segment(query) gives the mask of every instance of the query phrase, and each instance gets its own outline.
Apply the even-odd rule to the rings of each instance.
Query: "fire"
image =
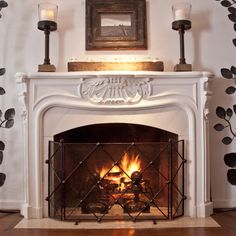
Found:
[[[139,155],[135,156],[133,154],[130,158],[126,152],[122,158],[121,163],[121,168],[127,173],[129,177],[131,176],[133,172],[137,171],[141,171],[141,162],[139,158]]]
[[[120,190],[123,190],[125,187],[125,183],[127,183],[131,181],[130,178],[133,172],[134,173],[136,171],[141,171],[141,161],[139,155],[135,156],[136,155],[132,155],[131,158],[126,152],[119,163],[119,166],[116,165],[109,171],[109,169],[104,167],[102,169],[99,173],[100,173],[100,177],[113,182],[114,183],[118,185]],[[108,170],[109,172],[107,175]]]

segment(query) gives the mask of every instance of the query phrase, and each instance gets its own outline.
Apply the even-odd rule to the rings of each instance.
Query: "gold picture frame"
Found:
[[[147,49],[146,17],[146,0],[86,0],[86,50],[143,50]]]

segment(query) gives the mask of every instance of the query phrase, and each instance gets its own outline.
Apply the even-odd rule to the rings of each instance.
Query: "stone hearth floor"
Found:
[[[195,219],[187,217],[182,217],[171,221],[165,221],[161,220],[156,222],[158,223],[154,225],[152,221],[142,221],[134,223],[130,221],[103,221],[100,223],[93,221],[84,222],[86,221],[79,222],[77,225],[73,222],[58,221],[53,219],[46,218],[40,219],[22,219],[14,228],[21,229],[122,229],[133,228],[137,229],[156,228],[177,228],[200,227],[221,227],[214,219],[210,217],[204,218],[197,218]]]

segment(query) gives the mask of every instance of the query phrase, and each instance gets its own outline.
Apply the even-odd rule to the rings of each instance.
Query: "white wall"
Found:
[[[7,143],[3,161],[0,170],[8,175],[4,186],[0,188],[0,208],[18,208],[20,204],[24,200],[23,181],[24,174],[23,169],[24,164],[21,121],[21,111],[17,99],[17,91],[14,76],[16,72],[33,72],[37,70],[37,65],[43,63],[44,53],[44,37],[43,32],[37,30],[37,1],[33,0],[18,1],[14,0],[8,0],[9,7],[2,10],[3,16],[0,20],[1,35],[0,40],[0,66],[6,66],[7,74],[1,79],[0,84],[5,87],[7,94],[0,98],[0,107],[3,111],[9,107],[15,107],[17,113],[14,127],[9,130],[0,130],[1,139]],[[235,49],[231,42],[235,35],[232,24],[227,17],[227,10],[219,5],[221,4],[214,0],[190,0],[193,6],[192,13],[192,29],[185,33],[186,45],[186,58],[188,63],[192,63],[194,70],[206,70],[215,73],[216,78],[212,83],[213,96],[212,101],[212,113],[210,117],[211,124],[211,150],[212,172],[212,196],[216,206],[220,207],[235,206],[236,187],[229,184],[226,178],[227,169],[223,160],[223,155],[233,149],[233,145],[226,147],[220,143],[224,133],[217,133],[212,127],[218,120],[214,112],[217,105],[226,106],[233,103],[236,99],[230,98],[224,93],[226,82],[222,79],[218,79],[221,67],[230,67],[236,60]],[[85,0],[49,0],[46,2],[56,2],[59,6],[58,31],[51,34],[51,62],[56,65],[58,71],[67,71],[67,61],[74,57],[80,60],[95,59],[105,59],[123,58],[130,55],[137,59],[146,58],[158,58],[164,62],[166,71],[171,71],[179,58],[179,42],[178,33],[171,29],[172,16],[171,5],[178,0],[148,0],[148,50],[140,51],[118,51],[114,52],[108,51],[85,51]]]

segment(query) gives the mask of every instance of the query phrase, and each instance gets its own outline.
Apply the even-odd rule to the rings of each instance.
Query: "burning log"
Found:
[[[108,177],[113,178],[121,178],[122,177],[124,173],[120,171],[116,172],[109,172],[107,175]]]
[[[97,201],[99,202],[91,202],[83,205],[82,209],[82,213],[85,214],[94,213],[107,214],[108,212],[109,207],[108,203],[101,201]]]
[[[130,184],[133,182],[131,180],[127,180],[127,178],[123,177],[120,179],[120,183],[122,183],[126,185]]]
[[[84,188],[88,191],[83,191],[81,195],[81,209],[83,214],[86,214],[91,213],[91,209],[87,207],[91,204],[93,204],[97,202],[101,197],[102,196],[100,187],[99,185],[100,177],[99,173],[96,172],[89,176],[88,175],[85,182],[86,186],[86,188]],[[83,199],[84,198],[86,199]]]
[[[137,201],[139,202],[133,201],[129,201],[124,204],[124,213],[134,213],[139,212],[146,213],[150,213],[150,205],[143,201]]]
[[[142,180],[142,173],[138,171],[134,171],[131,175],[131,180],[136,184],[140,184]]]
[[[129,159],[128,154],[125,154],[121,161],[120,165],[114,165],[114,167],[109,170],[104,167],[99,173],[96,172],[88,178],[86,185],[89,187],[86,189],[94,189],[84,201],[82,205],[82,213],[97,213],[106,214],[109,209],[110,205],[114,204],[114,202],[118,203],[123,206],[124,211],[127,213],[141,212],[146,213],[150,213],[150,207],[148,203],[144,200],[148,189],[150,188],[148,180],[143,179],[143,175],[141,169],[141,161],[139,160],[139,156],[133,156]]]
[[[101,182],[101,186],[104,190],[109,191],[115,191],[115,189],[119,187],[119,186],[116,181],[111,180],[107,179],[103,179]]]

